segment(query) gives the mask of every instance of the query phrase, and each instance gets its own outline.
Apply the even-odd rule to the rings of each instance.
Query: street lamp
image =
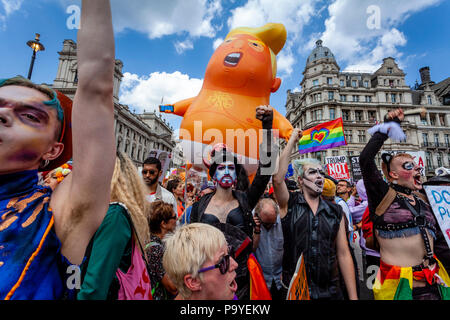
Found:
[[[30,66],[28,75],[28,79],[31,79],[31,77],[34,65],[34,62],[36,58],[36,53],[39,51],[44,51],[45,49],[44,45],[42,43],[41,44],[39,39],[41,34],[37,33],[36,34],[35,40],[31,40],[27,42],[27,45],[32,48],[33,52],[33,53]]]

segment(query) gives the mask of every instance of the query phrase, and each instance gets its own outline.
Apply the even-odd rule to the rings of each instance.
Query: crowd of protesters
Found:
[[[383,154],[380,174],[374,159],[387,139],[401,139],[404,135],[400,126],[404,116],[401,109],[389,112],[382,123],[369,130],[372,136],[360,156],[362,179],[358,181],[336,180],[325,173],[320,160],[307,158],[292,161],[294,176],[288,179],[286,175],[292,154],[303,132],[296,127],[279,157],[267,157],[272,161],[259,163],[256,175],[250,180],[245,167],[225,145],[215,145],[211,152],[206,181],[201,185],[187,182],[188,176],[175,175],[164,179],[160,161],[152,156],[146,159],[140,172],[131,159],[114,148],[112,89],[114,61],[114,44],[109,0],[90,1],[82,0],[82,27],[78,36],[78,88],[74,101],[45,86],[35,84],[21,77],[0,80],[0,299],[6,299],[153,300],[260,299],[285,300],[296,274],[299,258],[303,259],[309,298],[315,300],[399,299],[434,300],[450,300],[449,277],[450,251],[423,189],[421,169],[408,154]],[[261,105],[254,112],[266,133],[259,150],[273,150],[273,108]],[[80,287],[67,287],[67,270],[75,266],[81,269]],[[430,185],[450,186],[450,176],[445,169],[442,174],[425,182]]]

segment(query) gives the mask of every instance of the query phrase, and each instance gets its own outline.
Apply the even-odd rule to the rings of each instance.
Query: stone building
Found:
[[[387,139],[383,150],[425,151],[427,159],[427,176],[432,175],[437,167],[450,165],[449,141],[450,129],[448,128],[450,119],[450,108],[443,103],[449,101],[448,79],[446,88],[444,84],[435,84],[430,81],[428,66],[421,69],[422,84],[413,90],[405,82],[405,74],[398,66],[393,57],[384,58],[381,67],[373,73],[367,72],[342,72],[330,49],[322,45],[322,41],[318,40],[315,47],[307,59],[299,92],[287,91],[286,112],[286,118],[296,127],[307,129],[324,122],[342,117],[347,145],[310,154],[300,155],[294,152],[292,157],[311,157],[319,159],[323,162],[326,156],[344,155],[349,156],[359,154],[370,138],[367,130],[378,122],[382,121],[384,117],[389,111],[401,107],[404,111],[424,107],[428,109],[428,115],[423,119],[418,115],[407,116],[402,127],[407,136],[407,141],[399,144]],[[380,163],[380,155],[378,154],[376,163]],[[441,96],[437,95],[436,90],[441,90]]]
[[[121,81],[123,76],[122,72],[123,64],[121,60],[116,60],[115,65],[113,94],[114,100],[114,124],[117,149],[127,154],[135,163],[138,167],[142,166],[142,163],[149,154],[150,150],[157,149],[171,152],[175,145],[172,139],[173,128],[157,112],[145,112],[142,114],[137,114],[129,109],[128,105],[124,105],[119,102],[119,93]],[[76,52],[77,46],[75,42],[71,40],[65,40],[63,44],[63,48],[59,55],[59,64],[57,74],[52,87],[60,91],[73,99],[76,91],[78,81]]]

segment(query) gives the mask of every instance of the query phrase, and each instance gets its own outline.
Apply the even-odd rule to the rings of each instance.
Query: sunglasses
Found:
[[[223,275],[227,273],[229,269],[230,265],[230,258],[234,258],[234,254],[233,250],[231,246],[228,246],[228,254],[222,257],[218,263],[212,266],[203,268],[198,271],[198,273],[207,272],[205,271],[213,270],[217,268],[219,268],[220,273]]]
[[[150,175],[153,175],[157,173],[159,171],[151,170],[142,170],[142,174],[145,175],[147,175],[148,172]]]

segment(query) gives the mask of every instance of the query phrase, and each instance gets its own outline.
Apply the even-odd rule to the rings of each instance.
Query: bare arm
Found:
[[[297,144],[298,141],[302,134],[302,132],[299,128],[294,129],[290,138],[287,144],[280,157],[279,162],[279,167],[277,172],[272,179],[275,197],[280,208],[280,218],[284,218],[287,213],[287,208],[289,197],[289,192],[287,188],[286,184],[284,180],[287,170],[288,170],[289,160],[292,150]]]
[[[52,198],[52,206],[55,218],[55,230],[62,243],[62,253],[73,263],[81,263],[86,246],[105,216],[108,207],[110,196],[110,183],[114,167],[115,155],[115,144],[113,115],[114,109],[113,100],[114,42],[110,4],[108,0],[98,0],[94,1],[82,0],[81,28],[78,33],[78,87],[74,100],[72,116],[73,161],[74,165],[71,179],[64,180]]]
[[[339,230],[337,237],[337,256],[340,269],[344,279],[348,294],[350,300],[357,300],[356,279],[354,266],[350,251],[346,234],[345,223],[344,225],[345,218],[341,219]]]

